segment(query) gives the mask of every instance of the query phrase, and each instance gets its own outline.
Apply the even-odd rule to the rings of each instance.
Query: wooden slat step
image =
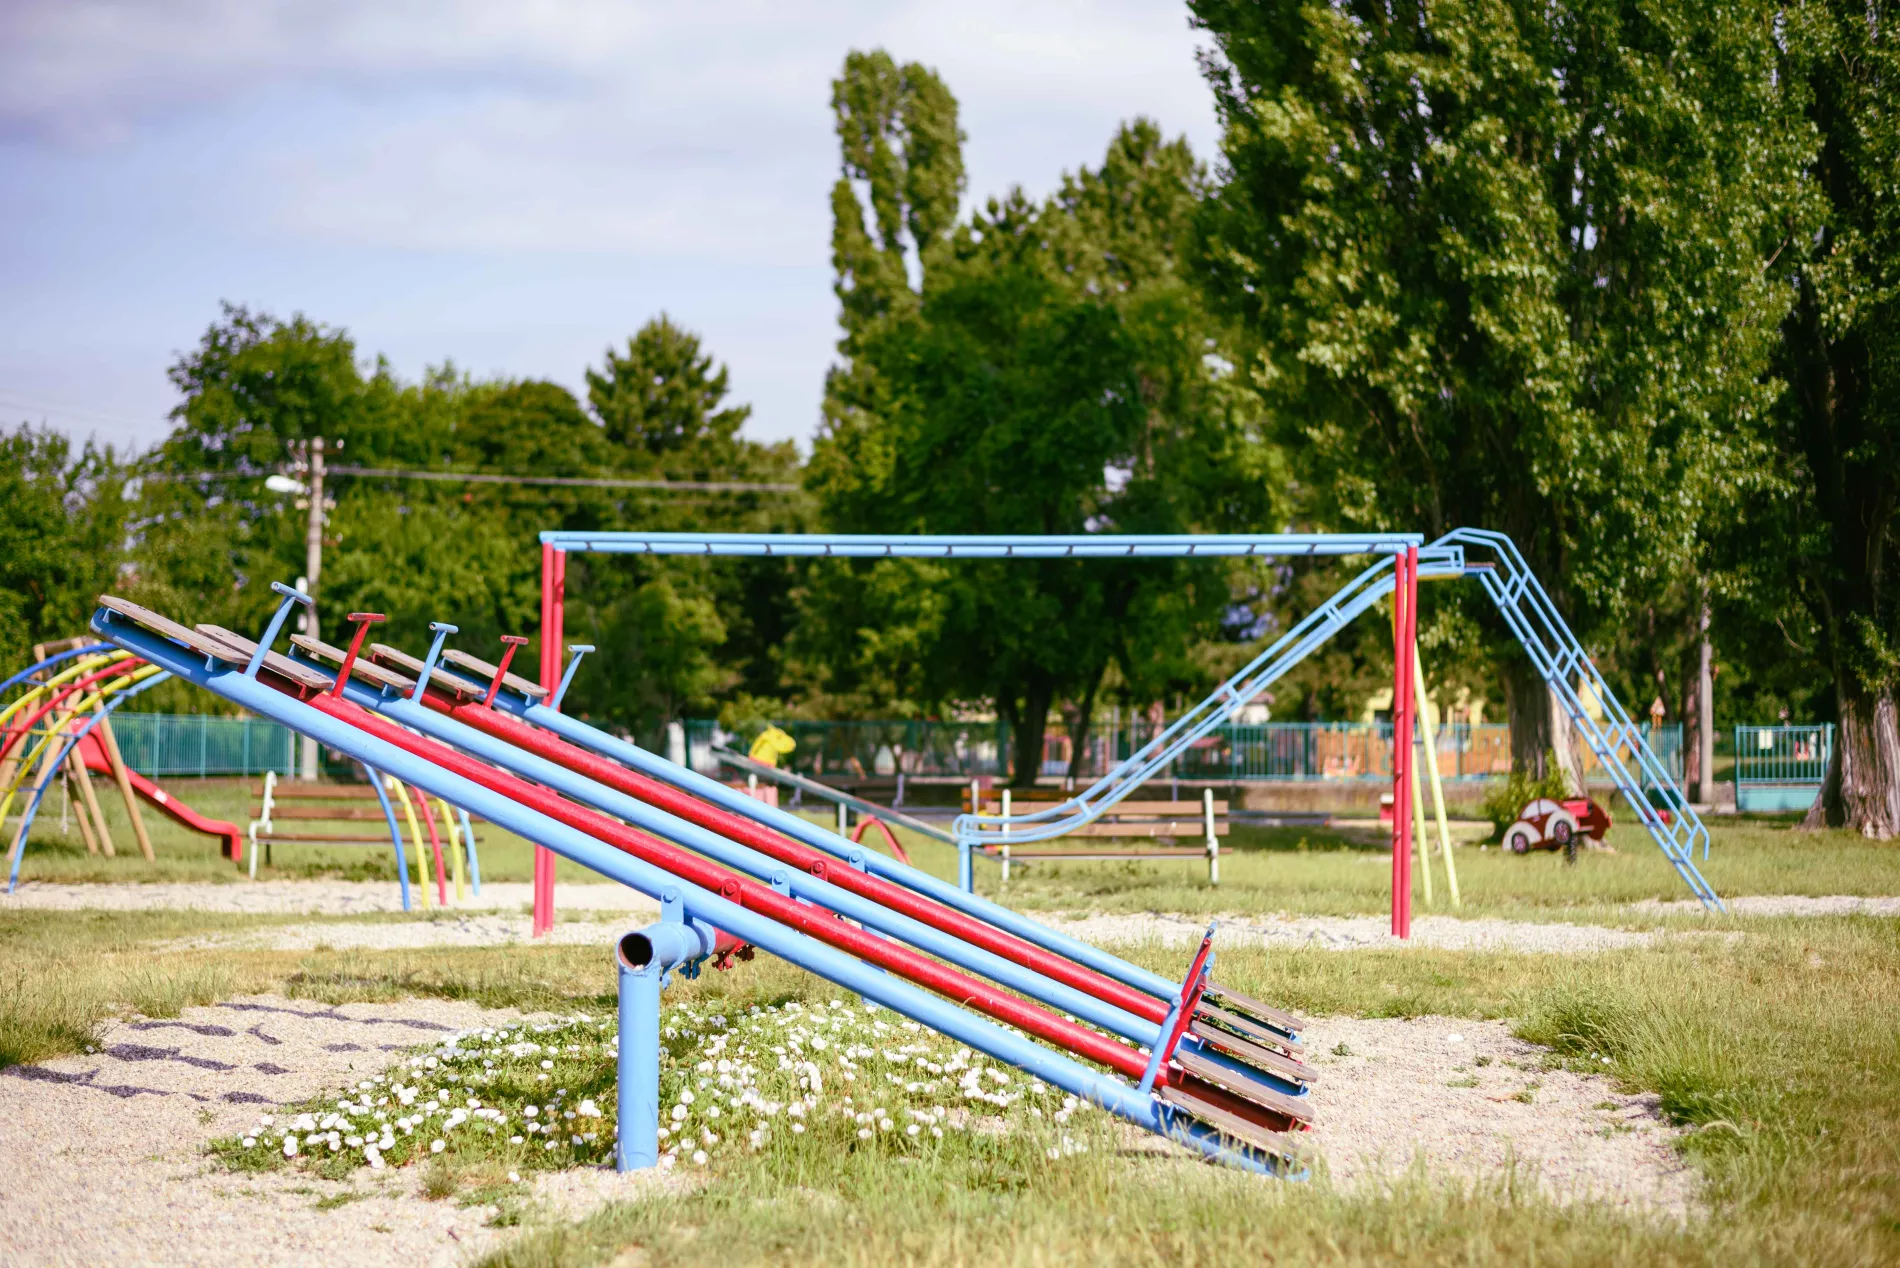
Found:
[[[352,664],[352,677],[375,686],[391,688],[405,694],[414,686],[413,680],[375,663],[360,655]],[[340,666],[347,656],[345,651],[305,635],[292,635],[291,642],[296,648],[315,659]]]
[[[458,666],[487,683],[492,683],[498,666],[455,648],[445,648],[442,657],[443,661]],[[511,672],[504,677],[504,686],[533,700],[543,699],[551,694],[544,688]]]
[[[1242,1013],[1285,1032],[1294,1037],[1304,1029],[1304,1019],[1285,1011],[1273,1007],[1235,990],[1209,982],[1206,994],[1225,1005],[1229,1010]]]
[[[333,836],[317,834],[272,832],[267,834],[261,832],[256,839],[261,844],[287,843],[296,844],[353,845],[391,845],[391,838],[386,834],[379,836]]]
[[[1260,1107],[1298,1122],[1310,1123],[1313,1117],[1311,1107],[1300,1098],[1289,1096],[1260,1086],[1253,1081],[1186,1049],[1176,1048],[1172,1058],[1172,1063],[1186,1073]]]
[[[1204,814],[1204,804],[1197,800],[1161,800],[1147,801],[1126,800],[1117,803],[1104,812],[1104,816],[1193,817],[1197,820]],[[1020,796],[1012,796],[1012,813],[1034,813],[1062,803],[1062,799],[1055,797],[1026,799]],[[1001,813],[1001,798],[989,797],[984,800],[981,813],[995,816]],[[1227,815],[1230,808],[1229,801],[1216,799],[1213,810],[1218,817]],[[964,807],[969,808],[967,792],[964,798]]]
[[[1190,1022],[1189,1031],[1200,1040],[1251,1066],[1306,1086],[1311,1086],[1318,1081],[1312,1068],[1274,1049],[1258,1044],[1203,1021],[1197,1017]]]
[[[1303,1054],[1303,1046],[1299,1041],[1283,1031],[1241,1014],[1224,1009],[1210,1003],[1205,993],[1196,1010],[1196,1016],[1207,1019],[1265,1046],[1277,1047],[1297,1058]]]
[[[338,801],[377,800],[375,789],[366,784],[309,784],[286,779],[276,783],[272,796],[278,801]],[[264,792],[263,783],[254,784],[255,795],[261,798]]]
[[[1090,837],[1182,837],[1205,838],[1207,826],[1199,819],[1190,821],[1114,822],[1100,820],[1079,826],[1064,834],[1069,838]],[[1230,824],[1217,819],[1214,828],[1215,836],[1226,836],[1231,834]]]
[[[446,668],[439,661],[430,678],[431,685],[440,687],[464,698],[479,700],[486,694],[486,683],[477,683]],[[377,662],[397,668],[416,678],[420,677],[424,662],[396,648],[380,643],[371,644],[369,653]]]
[[[1304,1165],[1305,1152],[1302,1143],[1294,1133],[1275,1132],[1248,1121],[1185,1090],[1171,1086],[1163,1088],[1157,1093],[1158,1099],[1203,1123],[1244,1144],[1292,1163]]]
[[[1011,848],[1009,856],[1012,862],[1037,861],[1143,859],[1207,859],[1208,854],[1205,848],[1180,847],[1176,848],[1109,850],[1044,850]],[[1001,859],[1002,854],[1000,848],[985,850],[992,858]]]

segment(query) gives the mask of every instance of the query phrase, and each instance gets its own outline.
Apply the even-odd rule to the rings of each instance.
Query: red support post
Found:
[[[542,549],[541,632],[541,685],[552,694],[558,687],[561,670],[561,651],[563,635],[565,565],[565,553],[544,542]],[[533,908],[532,933],[536,938],[551,931],[554,915],[554,855],[539,845],[534,848],[533,869]]]
[[[1409,940],[1411,910],[1412,782],[1415,777],[1413,735],[1415,720],[1413,677],[1413,648],[1416,636],[1417,548],[1407,546],[1395,556],[1394,624],[1395,664],[1393,723],[1393,826],[1391,934]]]

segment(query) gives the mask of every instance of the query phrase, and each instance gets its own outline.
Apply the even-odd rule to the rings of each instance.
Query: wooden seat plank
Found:
[[[468,671],[485,682],[492,683],[498,666],[458,649],[445,648],[442,659]],[[532,700],[540,700],[551,694],[539,685],[510,672],[504,676],[502,685]]]
[[[303,687],[314,690],[328,690],[332,681],[312,666],[294,661],[287,656],[273,651],[266,654],[263,667]],[[196,628],[200,633],[225,644],[241,653],[245,662],[255,653],[256,643],[223,627],[201,622]]]
[[[1158,1099],[1232,1138],[1261,1151],[1299,1165],[1304,1163],[1305,1151],[1301,1143],[1293,1133],[1274,1132],[1240,1117],[1181,1088],[1170,1086],[1161,1089],[1157,1094]]]
[[[1189,1030],[1195,1037],[1250,1065],[1307,1086],[1317,1083],[1317,1076],[1311,1067],[1276,1050],[1253,1042],[1197,1018],[1190,1022]]]
[[[1305,1026],[1304,1019],[1285,1011],[1273,1007],[1230,988],[1210,984],[1205,996],[1224,1002],[1234,1011],[1246,1014],[1269,1026],[1285,1031],[1289,1037],[1296,1036]]]
[[[478,683],[445,668],[439,662],[430,678],[431,685],[441,687],[460,697],[478,700],[486,695],[487,683]],[[380,643],[371,644],[369,653],[378,663],[394,666],[419,679],[425,662],[399,649]]]
[[[414,681],[359,655],[352,663],[352,677],[379,687],[392,689],[406,695],[413,687]],[[313,658],[340,666],[348,655],[343,650],[306,635],[298,634],[290,639],[293,645]]]
[[[235,650],[131,601],[110,595],[102,595],[97,598],[100,605],[141,627],[179,644],[196,653],[228,663],[245,664],[249,657],[238,655]]]
[[[1309,1103],[1262,1086],[1247,1078],[1192,1051],[1177,1048],[1173,1054],[1172,1063],[1188,1074],[1262,1108],[1297,1122],[1311,1123],[1313,1115]]]

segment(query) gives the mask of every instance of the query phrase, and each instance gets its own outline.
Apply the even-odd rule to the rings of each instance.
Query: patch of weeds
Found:
[[[1090,1151],[1073,1117],[1092,1113],[1076,1098],[890,1012],[831,1000],[815,1005],[793,1001],[726,1012],[717,1004],[683,1003],[662,1014],[660,1164],[704,1167],[769,1147],[804,1165],[835,1154],[878,1166],[968,1149],[974,1159],[972,1188],[1009,1192],[1024,1184],[1021,1151],[1052,1160]],[[610,1162],[614,1147],[613,1108],[618,1040],[614,1018],[578,1014],[556,1022],[463,1032],[331,1097],[263,1115],[248,1133],[214,1142],[210,1151],[235,1170],[295,1167],[336,1179],[362,1169],[421,1164],[430,1197],[448,1197],[463,1182]],[[995,1136],[1019,1138],[992,1171]]]
[[[1349,1057],[1354,1054],[1346,1042],[1341,1041],[1332,1048],[1332,1055],[1340,1057]]]
[[[1535,1102],[1536,1085],[1531,1085],[1519,1090],[1511,1099],[1524,1104],[1531,1104]]]
[[[1493,1064],[1493,1058],[1488,1055],[1482,1055],[1476,1058],[1475,1063],[1478,1067],[1487,1067]]]
[[[1463,1078],[1448,1081],[1447,1086],[1453,1088],[1475,1088],[1480,1086],[1479,1080],[1471,1075]]]
[[[1613,1111],[1621,1108],[1617,1102],[1609,1100],[1605,1100],[1597,1103],[1592,1107],[1600,1111]]]
[[[460,1178],[453,1164],[444,1157],[435,1156],[424,1167],[422,1189],[424,1196],[431,1200],[443,1200],[453,1195],[459,1186]]]
[[[335,1209],[366,1197],[364,1193],[353,1190],[345,1190],[318,1199],[312,1205],[312,1209],[322,1211]]]

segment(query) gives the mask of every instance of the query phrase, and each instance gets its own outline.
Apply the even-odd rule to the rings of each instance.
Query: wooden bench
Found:
[[[1084,838],[1171,840],[1200,835],[1202,846],[1153,845],[1116,848],[1064,847],[1041,841],[1017,847],[1004,840],[984,845],[984,853],[1000,862],[1003,882],[1008,883],[1012,864],[1033,861],[1141,859],[1206,859],[1210,886],[1219,884],[1220,837],[1230,835],[1229,802],[1215,799],[1212,789],[1204,789],[1201,801],[1124,800],[1115,804],[1096,819],[1054,840],[1066,841]],[[981,793],[975,813],[1006,817],[1052,807],[1064,799],[1059,793],[1000,791]],[[966,811],[972,807],[972,791],[966,788],[963,799]]]
[[[329,847],[397,847],[377,789],[367,784],[305,783],[279,779],[269,771],[255,790],[259,800],[258,815],[249,823],[250,875],[255,879],[260,845],[268,863],[272,845],[277,843]],[[464,884],[463,857],[457,846],[466,848],[469,869],[479,893],[479,864],[473,846],[482,839],[469,828],[470,841],[463,842],[463,829],[446,804],[438,801],[434,819],[427,798],[390,780],[390,808],[397,818],[397,832],[406,824],[416,859],[417,882],[429,904],[425,861],[434,853],[439,885],[444,885],[442,848],[447,848],[459,894]],[[313,831],[316,825],[346,825],[336,831]]]

